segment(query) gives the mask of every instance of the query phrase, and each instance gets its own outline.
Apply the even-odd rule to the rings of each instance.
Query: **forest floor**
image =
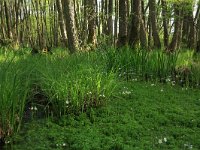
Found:
[[[118,93],[113,98],[109,100],[106,106],[98,108],[92,108],[86,112],[77,116],[73,115],[64,116],[57,120],[49,118],[44,119],[34,120],[23,125],[22,129],[19,134],[14,136],[13,139],[12,149],[16,150],[20,150],[24,149],[33,150],[61,149],[80,150],[100,149],[105,150],[110,149],[110,150],[157,149],[200,149],[200,91],[193,89],[174,86],[137,81],[130,82],[123,82],[121,86],[117,89]]]
[[[161,52],[154,52],[150,53],[126,51],[122,53],[113,51],[78,54],[69,56],[59,49],[57,53],[51,55],[39,54],[33,56],[25,51],[14,53],[2,53],[0,56],[0,116],[1,122],[5,124],[0,126],[4,127],[5,132],[0,132],[0,136],[4,134],[6,138],[0,141],[5,144],[2,149],[0,142],[0,149],[27,150],[98,150],[133,150],[179,149],[183,150],[192,149],[200,150],[200,92],[199,87],[200,79],[200,62],[195,62],[190,71],[188,68],[189,64],[193,61],[193,57],[190,51],[182,52],[177,59],[172,55],[166,55]],[[177,80],[171,76],[171,68],[174,70],[182,65],[181,73],[177,75]],[[8,119],[12,120],[15,131],[11,132]],[[16,117],[21,117],[23,121],[18,124]],[[184,75],[189,70],[189,75]],[[196,86],[191,86],[190,82]]]

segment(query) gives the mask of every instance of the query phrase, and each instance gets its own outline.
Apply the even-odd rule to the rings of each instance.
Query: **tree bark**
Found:
[[[114,43],[113,42],[113,21],[112,17],[113,13],[113,0],[109,0],[108,9],[108,35],[110,39],[109,45],[110,44]]]
[[[181,17],[182,11],[180,7],[181,4],[177,5],[179,4],[174,4],[174,21],[175,19],[174,23],[175,27],[174,28],[174,32],[171,43],[170,44],[168,47],[168,51],[171,52],[175,51],[179,46],[180,39],[182,27],[181,22]]]
[[[159,49],[161,48],[161,44],[159,35],[157,27],[157,24],[156,13],[157,15],[156,10],[156,0],[149,0],[149,14],[151,19],[152,35],[153,35],[154,47]]]
[[[131,26],[129,38],[129,45],[134,48],[135,47],[139,45],[140,29],[140,25],[141,25],[140,21],[141,15],[141,0],[132,0],[132,8],[131,13],[132,11],[131,17],[132,15],[131,20]]]
[[[66,27],[63,14],[62,4],[61,0],[56,0],[56,4],[58,13],[59,20],[59,24],[62,37],[62,41],[67,48],[68,43],[67,45],[67,38]]]
[[[88,0],[88,11],[89,9],[88,18],[88,33],[89,31],[88,36],[88,43],[93,45],[94,47],[96,44],[96,15],[95,11],[96,3],[94,0]]]
[[[10,16],[9,9],[6,1],[4,1],[5,17],[6,17],[7,33],[7,35],[9,39],[12,39],[13,37],[11,29],[11,25]]]
[[[74,15],[74,7],[73,0],[62,0],[63,4],[64,4],[63,6],[65,21],[67,28],[68,45],[68,46],[70,53],[74,53],[74,52],[78,51],[79,44],[78,41],[76,26]]]
[[[161,0],[162,10],[163,25],[164,35],[164,45],[166,49],[168,46],[169,39],[168,28],[168,23],[167,18],[168,20],[167,15],[167,7],[166,0]]]
[[[198,31],[197,36],[198,36],[197,41],[196,52],[200,53],[200,13],[198,13],[197,16],[198,20],[197,18],[197,29],[196,30]],[[198,5],[198,10],[200,10],[200,0],[199,0]]]

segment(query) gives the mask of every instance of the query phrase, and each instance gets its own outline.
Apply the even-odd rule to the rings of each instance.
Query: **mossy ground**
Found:
[[[12,138],[13,143],[4,147],[8,149],[20,150],[24,149],[31,150],[63,149],[76,150],[106,150],[110,150],[157,149],[200,149],[200,91],[195,89],[188,89],[177,86],[158,84],[154,84],[146,82],[134,81],[132,82],[123,82],[120,87],[114,95],[112,99],[109,100],[105,106],[98,108],[92,108],[86,112],[76,116],[71,114],[55,120],[50,117],[45,119],[35,120],[32,121],[23,125],[21,132]]]

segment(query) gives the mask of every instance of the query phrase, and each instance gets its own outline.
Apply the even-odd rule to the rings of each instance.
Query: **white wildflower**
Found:
[[[37,107],[35,105],[34,110],[37,111]]]
[[[91,95],[93,93],[91,91],[87,93],[87,95]]]
[[[131,91],[123,91],[122,94],[125,95],[130,95],[131,93]]]
[[[170,82],[171,80],[172,79],[168,78],[167,77],[166,82]]]
[[[100,97],[106,98],[105,97],[105,95],[103,94],[101,95],[100,93]]]
[[[159,139],[158,142],[160,144],[162,144],[162,139]]]
[[[37,107],[36,106],[32,106],[30,109],[30,110],[35,111],[37,111]]]
[[[137,78],[133,79],[131,80],[133,81],[137,81]]]
[[[164,142],[167,142],[167,138],[165,136],[163,139]]]
[[[62,143],[64,144],[61,146],[65,147],[66,145],[66,143]]]
[[[155,86],[155,84],[151,84],[151,86]]]
[[[175,86],[176,81],[173,81],[171,82],[172,86]]]
[[[5,144],[9,144],[10,143],[9,139],[8,141],[5,141]]]
[[[66,102],[67,106],[69,103],[69,101],[67,99]]]
[[[163,92],[165,90],[162,89],[159,91]]]

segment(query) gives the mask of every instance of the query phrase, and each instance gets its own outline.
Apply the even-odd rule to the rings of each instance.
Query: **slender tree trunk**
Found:
[[[5,30],[6,26],[5,28],[4,18],[4,14],[3,7],[4,9],[3,4],[3,2],[0,2],[1,6],[0,4],[0,8],[1,10],[0,11],[1,15],[0,13],[1,25],[2,39],[5,39],[6,37],[6,28]]]
[[[94,0],[88,0],[88,6],[89,10],[88,19],[88,32],[89,30],[88,39],[88,43],[92,44],[94,47],[96,44],[96,15],[95,11],[96,3]]]
[[[197,41],[196,52],[200,53],[200,13],[198,12],[197,16],[196,14],[197,18],[196,16],[197,20],[197,29],[196,30],[198,31],[197,36]],[[198,10],[200,10],[200,0],[199,0],[198,5]]]
[[[113,13],[113,0],[109,0],[108,11],[109,16],[108,17],[108,34],[110,38],[110,43],[108,44],[112,44],[113,42],[113,21],[112,17]]]
[[[159,49],[161,48],[161,44],[158,31],[157,24],[156,13],[157,15],[156,10],[156,0],[149,0],[149,12],[151,20],[152,33],[154,42],[154,47]]]
[[[141,10],[141,15],[139,19],[140,19],[140,44],[142,49],[147,49],[148,48],[147,43],[147,35],[145,25],[145,17],[142,16],[146,15],[142,13],[144,13],[144,1],[142,0],[141,3],[141,8],[140,12]]]
[[[61,0],[56,0],[57,9],[58,13],[59,20],[60,32],[61,30],[62,41],[67,48],[68,43],[67,45],[67,36],[65,23],[63,13],[62,4]]]
[[[127,15],[127,0],[119,0],[119,30],[118,41],[118,45],[119,47],[124,46],[126,45],[127,41],[127,27],[128,23],[127,20],[128,22],[127,18],[128,20]]]
[[[178,48],[179,44],[180,41],[179,41],[181,33],[182,28],[181,21],[181,15],[182,11],[180,7],[180,3],[179,5],[175,4],[174,5],[174,21],[175,19],[174,23],[175,27],[174,28],[174,32],[171,43],[170,44],[168,47],[168,51],[172,52],[176,50]]]
[[[119,16],[118,18],[119,13],[118,9],[119,11],[118,6],[118,0],[115,0],[115,14],[114,27],[114,43],[116,47],[118,36],[118,20]]]
[[[169,39],[168,28],[167,13],[167,7],[166,0],[161,0],[162,8],[162,14],[163,22],[163,26],[164,30],[163,28],[164,32],[164,45],[166,49],[168,46]]]
[[[67,28],[68,45],[68,47],[70,51],[70,53],[74,53],[74,52],[78,51],[79,44],[78,41],[76,26],[74,15],[74,7],[73,0],[62,0],[63,4],[64,4],[63,6],[65,21]]]
[[[12,39],[13,37],[11,29],[11,25],[10,16],[9,9],[6,1],[4,1],[5,17],[6,17],[7,33],[7,35],[9,39]]]
[[[131,47],[135,47],[138,46],[139,42],[140,33],[140,29],[141,21],[140,23],[141,13],[141,0],[132,0],[132,9],[131,26],[129,38],[129,44]]]

